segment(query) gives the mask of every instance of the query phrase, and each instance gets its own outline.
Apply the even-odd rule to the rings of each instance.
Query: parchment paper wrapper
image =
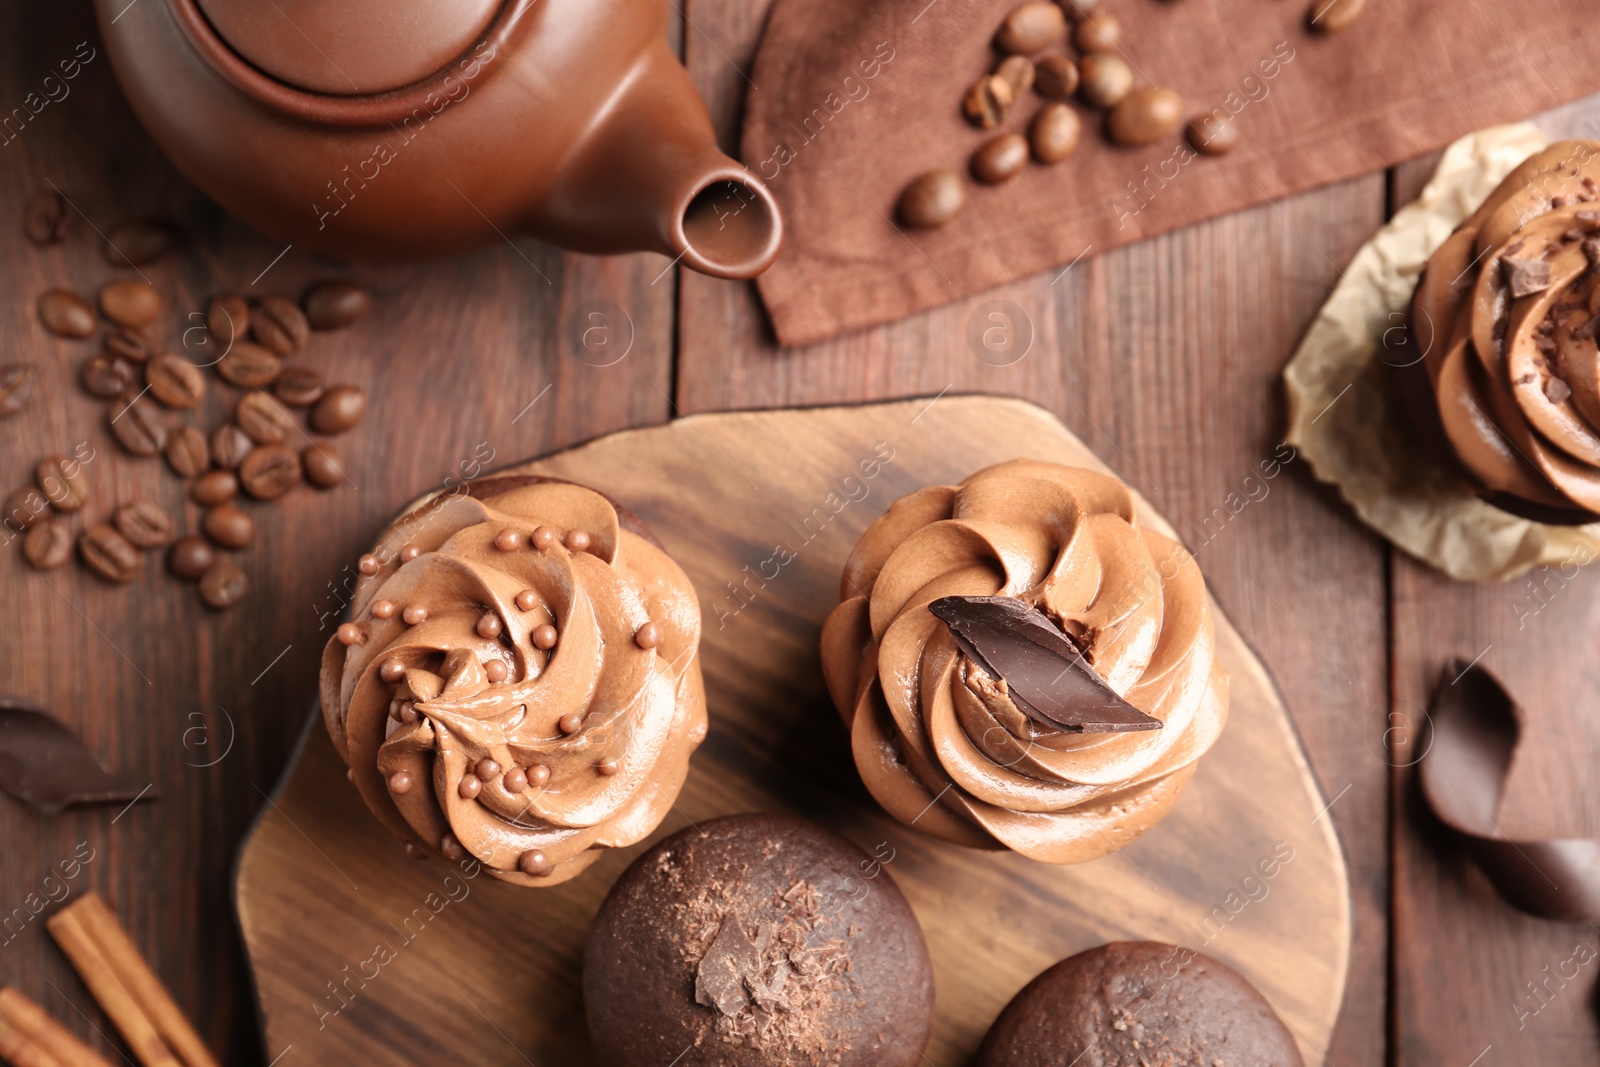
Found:
[[[1481,130],[1451,144],[1419,199],[1402,209],[1357,252],[1284,371],[1290,406],[1288,439],[1320,480],[1334,485],[1363,521],[1407,552],[1459,580],[1491,582],[1512,578],[1534,567],[1600,556],[1600,523],[1581,527],[1542,525],[1496,509],[1473,494],[1442,443],[1422,440],[1408,415],[1396,368],[1421,357],[1403,334],[1409,300],[1428,257],[1518,164],[1550,141],[1534,126],[1522,123]]]

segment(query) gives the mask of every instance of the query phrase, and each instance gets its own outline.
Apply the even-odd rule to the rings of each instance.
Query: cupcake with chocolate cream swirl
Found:
[[[1491,504],[1534,521],[1573,524],[1600,520],[1600,284],[1600,141],[1568,140],[1551,145],[1522,163],[1432,255],[1412,299],[1410,327],[1423,359],[1411,378],[1426,396],[1420,413],[1441,432],[1475,491]]]
[[[1146,831],[1167,813],[1227,719],[1227,679],[1216,659],[1210,600],[1196,562],[1178,543],[1141,525],[1128,487],[1107,474],[1031,460],[1015,460],[980,471],[957,485],[924,487],[900,499],[864,533],[845,565],[841,599],[822,630],[822,663],[830,693],[850,729],[854,759],[867,788],[900,821],[958,845],[1011,849],[1044,863],[1080,863],[1116,850]]]
[[[706,735],[707,719],[698,654],[700,610],[688,578],[635,516],[592,489],[554,479],[507,475],[484,479],[459,492],[430,497],[393,523],[371,553],[362,557],[350,615],[325,648],[321,677],[322,708],[329,733],[368,807],[408,846],[459,861],[471,856],[496,878],[528,886],[550,886],[576,876],[606,849],[631,845],[651,833],[669,810],[685,779],[690,755]]]

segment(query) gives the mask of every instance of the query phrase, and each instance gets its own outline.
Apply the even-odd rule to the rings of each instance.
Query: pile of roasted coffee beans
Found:
[[[120,277],[102,286],[93,302],[67,289],[52,289],[38,298],[37,313],[44,328],[59,337],[86,340],[102,330],[100,350],[81,362],[78,379],[86,393],[106,403],[108,429],[123,451],[134,457],[163,457],[171,471],[188,483],[188,497],[202,509],[198,532],[179,537],[174,519],[148,501],[121,502],[106,519],[90,522],[74,538],[70,517],[84,511],[90,500],[85,468],[95,456],[87,441],[74,456],[51,455],[38,463],[34,483],[10,495],[0,520],[22,538],[25,560],[40,571],[63,566],[76,546],[81,563],[104,580],[126,583],[142,569],[143,552],[166,548],[168,570],[181,580],[197,582],[203,602],[220,609],[234,605],[247,593],[246,575],[224,550],[244,550],[254,538],[254,521],[238,500],[277,501],[304,481],[323,490],[347,481],[339,452],[330,441],[309,437],[301,422],[321,438],[336,436],[356,426],[365,414],[366,394],[354,384],[326,385],[318,369],[295,360],[317,332],[342,329],[368,313],[372,298],[362,286],[342,279],[316,283],[297,302],[281,295],[213,297],[203,323],[184,330],[183,354],[162,347],[158,323],[165,309],[161,294],[146,280]],[[174,242],[170,226],[135,221],[108,234],[105,258],[115,266],[137,267],[162,256]],[[24,231],[36,244],[58,243],[71,228],[60,193],[43,193],[28,206]],[[212,372],[236,393],[231,419],[207,431],[178,417],[199,407],[212,386]],[[0,367],[0,418],[19,410],[31,391],[32,368],[21,363]]]
[[[961,104],[968,122],[994,134],[974,151],[967,166],[972,178],[984,184],[1000,184],[1020,174],[1031,158],[1042,165],[1058,164],[1076,151],[1084,122],[1070,100],[1104,113],[1104,129],[1111,142],[1137,147],[1158,142],[1184,123],[1185,101],[1174,89],[1155,86],[1135,87],[1135,71],[1121,55],[1122,26],[1099,0],[1029,0],[1009,11],[992,40],[999,62],[971,86]],[[966,189],[962,175],[953,169],[937,169],[920,174],[903,189],[896,208],[902,223],[913,228],[936,228],[956,217],[966,205]],[[1216,112],[1204,112],[1189,119],[1184,135],[1196,152],[1219,156],[1232,150],[1240,142],[1237,127]],[[1308,27],[1327,34],[1346,28],[1360,13],[1366,0],[1315,0],[1307,16]],[[1030,92],[1041,101],[1026,123],[1026,133],[1001,130]]]

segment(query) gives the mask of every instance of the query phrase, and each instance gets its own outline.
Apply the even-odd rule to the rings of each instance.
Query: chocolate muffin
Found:
[[[1142,525],[1128,487],[1109,474],[1021,458],[983,470],[955,485],[925,487],[898,500],[864,533],[845,565],[840,604],[829,616],[822,633],[822,666],[833,701],[850,729],[855,763],[872,796],[900,821],[958,845],[1013,850],[1046,863],[1078,863],[1115,851],[1153,826],[1168,812],[1227,719],[1228,681],[1216,657],[1211,601],[1198,566],[1182,545]]]
[[[555,885],[580,873],[605,849],[629,845],[649,835],[671,807],[686,776],[689,756],[706,735],[707,717],[698,656],[701,611],[688,579],[637,518],[594,490],[554,479],[506,476],[482,479],[466,489],[436,494],[396,520],[358,564],[349,617],[325,648],[321,677],[322,709],[329,734],[372,813],[414,850],[476,860],[495,878],[530,886]]]
[[[671,836],[642,855],[620,877],[600,909],[586,947],[582,983],[588,1024],[600,1061],[614,1067],[696,1067],[914,1067],[930,1035],[934,993],[931,964],[920,927],[905,898],[882,865],[847,840],[805,819],[773,815],[741,815],[714,820]]]
[[[1239,974],[1222,963],[1188,949],[1155,942],[1114,942],[1071,956],[1042,973],[1012,999],[989,1030],[974,1067],[1065,1067],[1074,1064],[1114,1067],[1304,1067],[1294,1037],[1259,992]]]

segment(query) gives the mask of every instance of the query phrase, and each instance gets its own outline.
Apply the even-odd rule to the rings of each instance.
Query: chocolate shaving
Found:
[[[1561,404],[1568,400],[1572,393],[1570,386],[1562,379],[1555,377],[1551,377],[1544,380],[1543,391],[1547,399],[1554,404]]]
[[[1600,238],[1588,237],[1581,242],[1580,247],[1586,258],[1590,269],[1592,270],[1600,266]]]
[[[1551,271],[1548,263],[1541,259],[1502,256],[1500,263],[1512,296],[1516,299],[1547,290],[1551,283]]]
[[[1589,839],[1511,840],[1499,831],[1493,819],[1499,807],[1507,773],[1520,736],[1524,713],[1497,678],[1483,667],[1457,660],[1446,666],[1430,710],[1432,743],[1421,763],[1421,786],[1429,807],[1442,822],[1461,835],[1470,854],[1504,899],[1520,909],[1540,917],[1572,921],[1600,922],[1600,841]]]
[[[1046,614],[1014,597],[949,596],[931,602],[929,610],[946,623],[964,654],[983,670],[1004,682],[1011,700],[1025,714],[1047,727],[1077,732],[1104,732],[1159,729],[1164,723],[1139,711],[1109,687],[1086,660],[1082,650]]]
[[[41,813],[53,815],[71,806],[130,803],[137,799],[156,799],[151,791],[119,784],[100,766],[70,729],[41,708],[10,698],[0,696],[0,789]]]

